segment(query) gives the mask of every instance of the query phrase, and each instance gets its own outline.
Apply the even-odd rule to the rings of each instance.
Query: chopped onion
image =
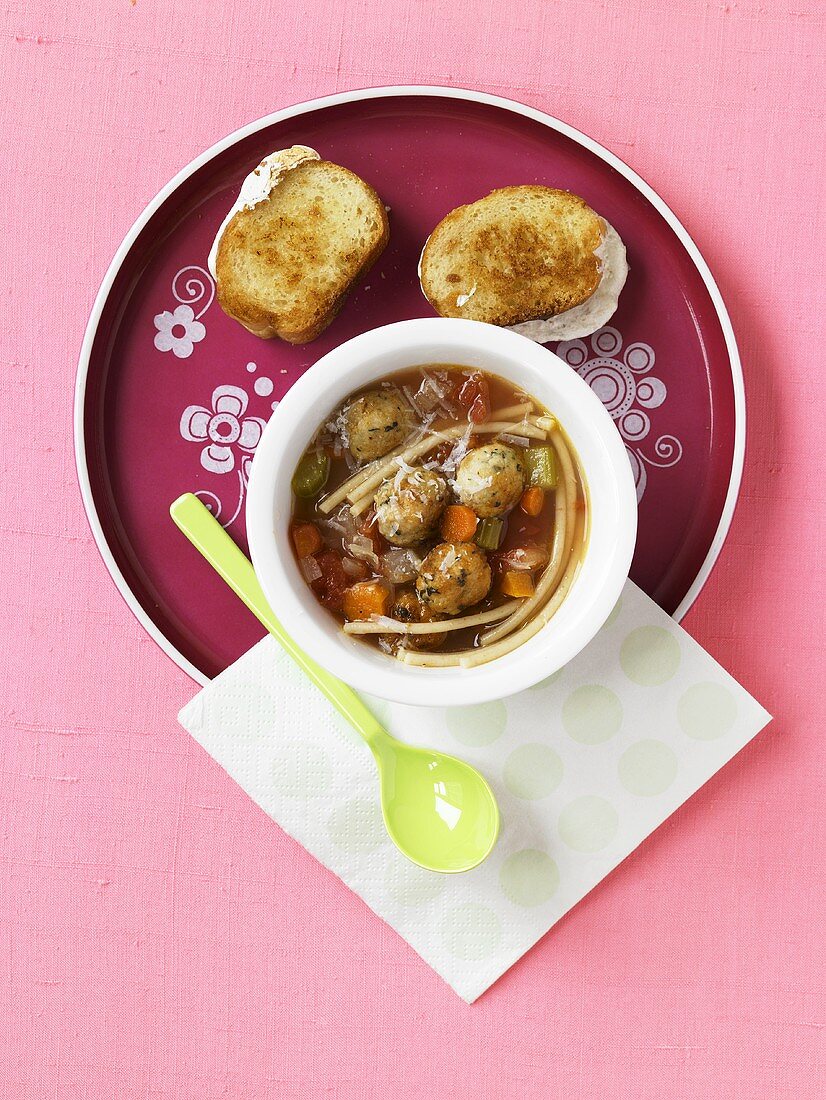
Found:
[[[456,408],[446,399],[449,392],[449,376],[443,372],[438,372],[434,375],[422,369],[423,380],[416,395],[416,404],[428,412],[437,408],[449,419],[454,419],[456,415]]]
[[[357,532],[356,519],[352,515],[349,505],[343,505],[325,519],[319,519],[320,526],[336,533],[347,543]]]
[[[457,415],[457,409],[446,400],[441,400],[438,405],[449,420],[455,419]]]
[[[348,552],[355,558],[367,562],[377,568],[379,567],[379,559],[373,549],[373,543],[371,539],[361,534],[357,534],[348,542],[347,547]]]
[[[417,553],[411,549],[392,549],[383,554],[380,560],[382,573],[390,581],[395,584],[405,583],[415,578],[421,564],[421,559]]]
[[[442,399],[446,396],[447,391],[444,386],[440,384],[438,380],[424,369],[421,371],[423,379],[416,396],[420,403],[428,402],[427,408],[432,408]]]
[[[424,382],[415,396],[416,405],[426,413],[430,412],[439,406],[441,400],[438,394],[434,392],[430,386]]]
[[[402,390],[409,403],[417,415],[417,416],[422,417],[423,411],[417,403],[412,391],[408,385],[402,386]]]
[[[300,567],[303,575],[308,584],[311,584],[322,577],[322,571],[316,559],[311,555],[300,560]]]
[[[421,372],[425,380],[430,383],[439,395],[440,397],[444,397],[447,391],[444,387],[444,383],[446,382],[446,378],[443,376],[440,383],[438,375],[434,375],[430,373],[424,368],[422,368]]]
[[[506,563],[510,569],[518,571],[533,571],[547,565],[549,560],[549,552],[542,547],[528,546],[507,551],[501,555],[502,561]]]
[[[342,567],[344,571],[348,576],[357,577],[363,576],[363,566],[353,558],[346,555],[342,560]]]

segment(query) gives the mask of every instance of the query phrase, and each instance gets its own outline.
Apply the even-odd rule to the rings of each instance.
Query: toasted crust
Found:
[[[596,252],[603,240],[604,222],[582,198],[565,191],[537,185],[504,187],[473,203],[454,209],[436,226],[426,244],[421,258],[420,275],[423,292],[439,314],[482,321],[503,326],[556,315],[587,301],[599,284],[602,267]]]
[[[216,255],[217,296],[223,310],[261,338],[277,337],[297,345],[315,339],[336,317],[354,284],[366,273],[384,249],[390,236],[386,210],[375,190],[352,171],[324,160],[308,160],[287,172],[263,201],[234,215],[221,236]]]

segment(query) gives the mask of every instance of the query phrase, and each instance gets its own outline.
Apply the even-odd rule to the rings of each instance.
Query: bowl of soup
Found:
[[[630,568],[636,533],[636,494],[625,447],[602,403],[583,380],[548,349],[510,331],[472,321],[430,318],[397,323],[358,336],[325,355],[293,386],[275,410],[255,453],[247,498],[247,528],[252,559],[266,597],[293,638],[326,669],[361,691],[408,704],[447,706],[480,703],[531,687],[561,668],[591,640],[613,610]]]

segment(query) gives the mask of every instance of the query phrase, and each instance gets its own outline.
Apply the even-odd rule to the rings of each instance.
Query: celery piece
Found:
[[[543,489],[552,489],[556,487],[558,478],[555,452],[551,446],[537,446],[528,448],[524,453],[524,463],[527,473],[527,481],[529,485],[539,487]]]
[[[486,518],[481,520],[477,529],[475,537],[475,541],[477,545],[486,550],[492,551],[498,549],[502,538],[504,527],[504,521],[498,518]]]
[[[291,482],[294,493],[299,497],[307,499],[315,497],[319,493],[326,483],[330,472],[330,460],[325,452],[311,452],[304,455],[297,467]]]

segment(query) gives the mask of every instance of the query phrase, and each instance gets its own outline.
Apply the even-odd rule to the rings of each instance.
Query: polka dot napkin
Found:
[[[266,638],[197,695],[179,714],[180,722],[276,822],[364,899],[468,1002],[473,1001],[769,721],[769,715],[695,642],[630,581],[618,605],[596,639],[573,662],[527,693],[470,708],[417,708],[366,699],[397,738],[454,752],[479,768],[491,782],[502,812],[502,832],[492,856],[480,867],[464,875],[444,876],[418,869],[398,853],[383,832],[375,768],[369,751],[272,639]]]

